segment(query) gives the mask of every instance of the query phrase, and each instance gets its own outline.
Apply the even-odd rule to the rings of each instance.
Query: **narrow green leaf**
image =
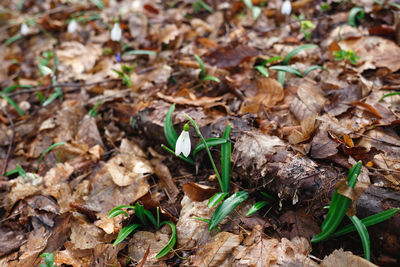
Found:
[[[206,142],[209,147],[211,147],[226,143],[227,141],[226,139],[220,138],[209,138],[204,140],[206,141]],[[197,153],[206,147],[204,145],[201,141],[195,148],[193,152],[193,157],[195,158]]]
[[[277,199],[273,196],[265,192],[260,192],[263,196],[273,201],[277,201]]]
[[[396,95],[400,95],[400,91],[396,91],[398,92],[392,92],[384,95],[377,101],[379,102],[383,100],[384,98]]]
[[[201,9],[204,9],[211,13],[215,12],[214,11],[210,6],[203,1],[199,0],[195,2],[192,5],[194,12],[197,13],[201,11]]]
[[[104,8],[104,5],[102,1],[103,0],[91,0],[91,2],[95,5],[101,10],[105,9]]]
[[[128,55],[148,55],[155,56],[158,54],[154,51],[150,50],[130,50],[132,51],[128,51],[123,54]]]
[[[115,246],[120,243],[131,233],[136,229],[142,225],[137,224],[133,224],[128,226],[127,226],[122,229],[121,230],[118,235],[116,240],[114,241],[113,246]]]
[[[203,61],[202,60],[199,56],[195,54],[195,56],[194,54],[196,60],[199,64],[201,69],[200,78],[200,79],[204,79],[206,77],[206,73]]]
[[[117,206],[110,210],[110,212],[108,214],[108,218],[112,218],[120,214],[125,214],[127,218],[128,216],[127,212],[126,212],[120,209],[125,208],[129,208],[133,209],[134,207],[135,206],[127,205],[120,205],[118,206]]]
[[[364,9],[361,7],[354,7],[350,10],[349,14],[348,23],[350,26],[357,27],[357,19],[360,20],[363,18],[364,18]]]
[[[49,98],[44,101],[42,105],[45,106],[49,105],[50,104],[56,99],[63,96],[63,93],[60,87],[56,87],[55,86],[54,91],[50,96]]]
[[[23,36],[21,34],[17,34],[13,36],[6,40],[5,45],[8,46],[14,42],[22,38]]]
[[[400,208],[393,208],[370,216],[365,218],[361,219],[361,221],[366,227],[374,225],[384,221],[390,218],[399,212]],[[334,233],[331,237],[338,237],[347,234],[356,230],[354,224],[348,224]]]
[[[255,69],[260,72],[260,73],[266,77],[269,77],[269,73],[267,68],[261,65],[258,65],[253,68]]]
[[[156,256],[157,259],[161,258],[167,255],[173,248],[176,242],[177,237],[176,232],[176,227],[174,223],[167,221],[165,221],[161,223],[161,225],[168,224],[171,228],[172,232],[171,237],[169,241],[165,247],[161,249],[161,250]]]
[[[253,6],[253,8],[251,9],[253,17],[253,19],[257,19],[261,13],[262,11],[262,9],[261,8],[257,6]]]
[[[357,180],[358,177],[361,171],[362,166],[362,162],[360,161],[358,161],[350,170],[348,176],[348,186],[352,188],[354,188],[356,184]]]
[[[240,191],[232,195],[227,199],[219,206],[217,208],[213,214],[210,220],[210,223],[208,229],[210,231],[214,229],[231,211],[241,203],[247,199],[249,195],[247,191]]]
[[[199,220],[204,222],[208,224],[210,220],[208,219],[195,216],[195,217],[192,218],[198,220]]]
[[[309,67],[303,74],[304,77],[308,75],[311,71],[318,69],[322,69],[323,71],[330,72],[327,69],[322,66],[317,65],[313,65]]]
[[[272,57],[266,60],[264,64],[264,65],[269,63],[282,60],[282,56],[276,56]]]
[[[292,57],[299,52],[303,50],[313,48],[317,48],[318,46],[314,44],[305,44],[300,46],[288,53],[288,54],[285,58],[283,62],[283,65],[287,65],[287,64]]]
[[[247,216],[248,216],[253,214],[259,210],[263,207],[267,205],[269,203],[266,201],[262,201],[255,203],[248,211],[246,215]]]
[[[203,82],[208,80],[213,81],[217,83],[218,83],[222,82],[216,77],[212,76],[206,76],[203,78],[202,79]]]
[[[369,262],[370,260],[370,240],[368,231],[365,225],[355,216],[348,216],[354,225],[358,232],[361,239],[364,251],[364,256]]]
[[[158,227],[157,221],[152,213],[148,210],[144,209],[144,213],[145,215],[155,227]]]
[[[97,115],[97,110],[102,103],[103,103],[104,99],[101,99],[98,101],[97,102],[88,113],[89,116],[96,117]]]
[[[14,84],[16,85],[12,85],[6,88],[2,91],[2,93],[7,94],[13,91],[18,88],[29,88],[27,89],[34,87],[29,85],[24,85]]]
[[[303,77],[303,76],[299,70],[295,68],[290,66],[280,65],[273,65],[275,66],[271,66],[270,69],[275,70],[281,71],[283,72],[287,72],[295,75],[299,77]]]
[[[190,158],[186,157],[184,157],[181,153],[178,157],[181,159],[194,166],[196,165],[194,161]],[[171,154],[176,156],[174,151],[169,148],[166,146],[162,144],[161,147]]]
[[[223,192],[219,192],[221,193],[217,193],[212,196],[209,200],[208,205],[207,203],[208,208],[211,208],[215,206],[221,202],[228,194],[229,193]]]
[[[3,93],[1,93],[1,96],[16,110],[21,117],[22,115],[23,117],[24,113],[19,107],[18,104],[15,103],[10,97]]]
[[[282,71],[278,71],[278,73],[277,78],[279,83],[283,86],[284,86],[286,73]]]
[[[42,159],[44,156],[45,155],[49,152],[56,147],[61,146],[67,143],[63,142],[57,142],[59,143],[55,143],[50,146],[40,155],[39,159],[40,160],[38,161],[40,165],[42,161]]]
[[[225,129],[222,138],[226,140],[227,141],[226,143],[221,145],[221,163],[222,167],[221,176],[222,185],[221,186],[222,192],[228,193],[229,192],[229,188],[231,169],[231,152],[232,148],[231,147],[230,136],[231,130],[231,126],[228,124]]]
[[[176,143],[176,142],[178,138],[178,135],[175,130],[173,126],[172,119],[172,113],[173,113],[175,108],[175,104],[172,104],[168,111],[164,120],[164,134],[166,139],[168,143],[172,148],[174,151]]]
[[[134,208],[135,214],[144,226],[146,226],[148,225],[145,213],[145,211],[144,206],[137,202]]]

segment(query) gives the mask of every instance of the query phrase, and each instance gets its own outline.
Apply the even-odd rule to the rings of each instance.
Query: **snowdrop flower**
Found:
[[[281,14],[284,15],[290,15],[291,13],[292,8],[291,3],[289,0],[285,0],[285,1],[282,5],[281,10]]]
[[[119,25],[118,23],[114,23],[114,25],[111,32],[111,40],[114,41],[120,41],[120,40],[122,36],[122,30]]]
[[[78,26],[78,24],[75,19],[74,19],[70,21],[68,25],[67,31],[69,32],[67,33],[73,33],[77,30]]]
[[[181,153],[186,157],[189,156],[191,148],[191,143],[189,133],[189,125],[190,124],[186,123],[182,132],[178,138],[176,144],[175,149],[175,153],[178,157]]]
[[[20,32],[22,35],[27,35],[30,31],[29,27],[24,23],[22,25],[21,23]]]

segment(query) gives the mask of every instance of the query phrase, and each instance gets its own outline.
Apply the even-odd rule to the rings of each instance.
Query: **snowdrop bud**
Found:
[[[291,13],[292,8],[291,6],[291,2],[289,0],[285,0],[281,8],[281,14],[284,15],[290,15]]]
[[[67,28],[68,33],[73,33],[77,30],[78,26],[78,24],[75,19],[74,19],[70,21],[68,25],[68,30]]]
[[[118,23],[114,23],[114,25],[111,32],[111,40],[114,41],[120,41],[120,40],[122,36],[122,31]]]
[[[175,148],[175,153],[178,157],[181,153],[186,157],[189,156],[191,148],[191,143],[189,133],[189,126],[187,122],[184,126],[184,128],[177,140]]]
[[[29,27],[24,23],[22,25],[21,23],[20,32],[22,35],[27,35],[30,31]]]

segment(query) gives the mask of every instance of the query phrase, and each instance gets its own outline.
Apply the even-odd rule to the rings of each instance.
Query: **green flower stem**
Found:
[[[200,137],[204,145],[211,162],[213,168],[218,180],[218,181],[222,191],[223,189],[223,185],[221,179],[221,178],[217,169],[206,141],[201,133],[197,124],[189,115],[185,113],[184,115],[186,116],[195,129],[197,133]]]

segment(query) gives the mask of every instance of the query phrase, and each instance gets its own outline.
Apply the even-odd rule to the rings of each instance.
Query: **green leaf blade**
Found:
[[[211,147],[226,143],[227,141],[226,139],[220,138],[209,138],[204,140],[206,141],[206,142],[209,147]],[[203,149],[205,149],[205,146],[202,142],[198,144],[193,151],[193,157],[195,158],[198,152],[202,150]]]
[[[208,208],[211,208],[219,204],[228,194],[229,193],[223,192],[219,192],[221,193],[217,193],[212,196],[209,200],[208,205],[207,203]]]
[[[211,218],[208,230],[210,231],[217,227],[218,224],[235,208],[241,203],[247,199],[249,195],[247,191],[239,191],[231,196],[227,199],[216,209]]]
[[[262,201],[255,203],[248,211],[246,215],[247,216],[249,216],[253,214],[268,204],[270,204],[266,201]]]
[[[172,232],[171,237],[169,241],[166,245],[166,246],[161,249],[161,250],[156,256],[157,259],[161,258],[167,255],[173,248],[175,244],[177,239],[176,228],[175,224],[172,224],[174,223],[167,221],[165,221],[161,223],[161,225],[168,224],[171,228]]]
[[[287,65],[287,64],[292,57],[299,52],[303,50],[309,49],[312,48],[317,48],[318,46],[314,44],[305,44],[295,48],[295,49],[288,53],[283,62],[283,65]]]
[[[359,220],[356,216],[348,216],[354,225],[358,232],[363,246],[364,252],[364,256],[369,262],[370,260],[370,240],[368,231],[366,227],[362,222],[363,221]]]
[[[296,68],[290,66],[280,65],[274,65],[276,66],[271,66],[270,69],[275,70],[276,70],[293,74],[299,77],[303,77],[303,76],[300,71]]]
[[[116,240],[114,241],[113,246],[115,246],[122,242],[127,236],[139,227],[142,225],[137,224],[133,224],[128,226],[127,226],[122,229],[121,230],[118,235]]]
[[[221,183],[221,188],[223,192],[227,193],[229,192],[229,188],[231,169],[231,149],[232,151],[230,139],[231,130],[231,126],[228,124],[225,129],[222,138],[226,140],[227,142],[221,145],[221,162],[222,168],[221,175],[221,179],[222,185]]]
[[[173,126],[172,119],[172,115],[175,109],[175,104],[172,104],[168,111],[164,120],[164,134],[168,143],[172,148],[174,151],[176,143],[176,142],[178,138],[178,135],[175,130]]]

